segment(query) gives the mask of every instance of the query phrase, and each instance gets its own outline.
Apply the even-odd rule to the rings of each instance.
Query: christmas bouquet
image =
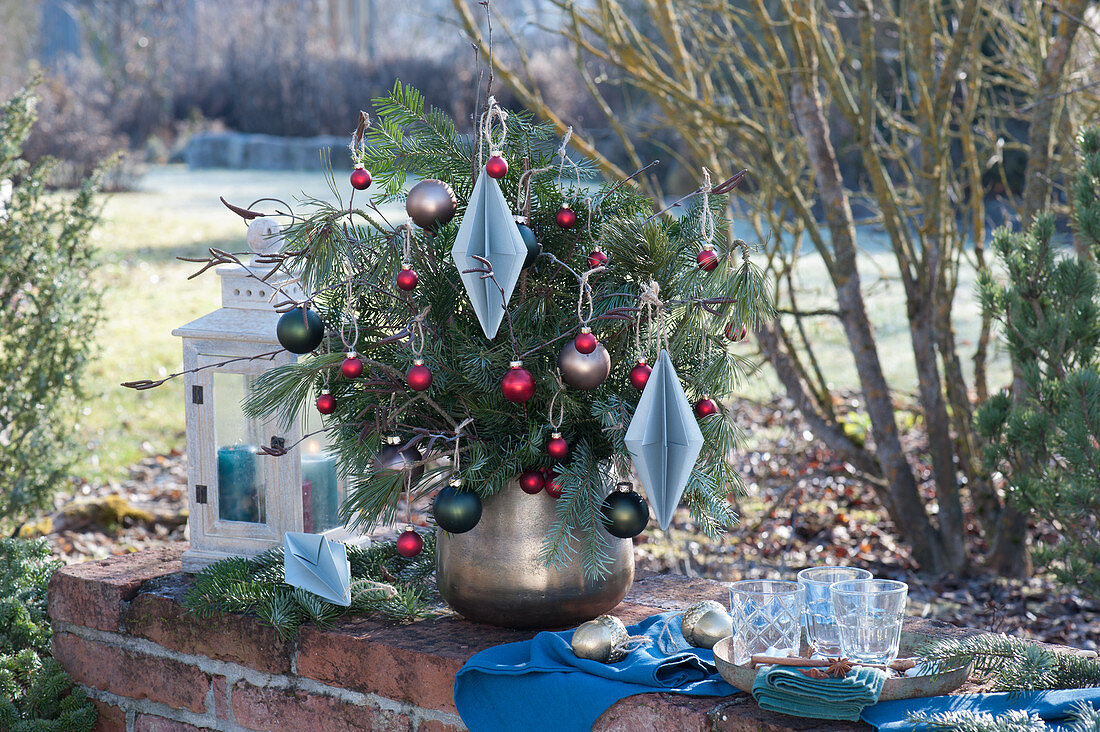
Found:
[[[610,541],[639,534],[649,522],[649,506],[666,529],[679,502],[686,504],[698,526],[712,535],[735,520],[728,497],[740,484],[727,459],[739,436],[723,405],[749,367],[735,346],[753,322],[771,312],[764,279],[742,241],[726,242],[725,198],[740,176],[712,188],[707,180],[679,218],[653,214],[654,205],[627,180],[588,184],[597,174],[591,162],[570,157],[549,126],[506,113],[489,97],[475,136],[461,136],[447,115],[426,106],[420,93],[398,83],[389,97],[376,100],[374,123],[364,114],[350,146],[355,167],[348,187],[330,178],[335,203],[310,198],[282,232],[286,244],[274,258],[299,279],[308,301],[284,304],[279,339],[287,349],[310,356],[262,375],[245,401],[249,415],[295,420],[303,409],[318,409],[349,488],[341,517],[354,525],[398,521],[398,505],[436,492],[432,510],[439,529],[455,534],[473,530],[482,515],[482,501],[508,490],[547,494],[555,500],[552,520],[542,527],[541,561],[549,567],[582,562],[586,576],[599,577],[608,571]],[[420,537],[409,527],[397,547],[406,556],[420,552]],[[392,220],[392,204],[403,201],[407,219]],[[636,474],[647,499],[627,488]]]

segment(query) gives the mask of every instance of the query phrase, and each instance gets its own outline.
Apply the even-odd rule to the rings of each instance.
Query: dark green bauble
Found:
[[[615,537],[623,539],[632,538],[640,533],[645,529],[649,519],[649,511],[647,503],[643,497],[631,489],[630,491],[615,491],[608,495],[603,502],[600,509],[605,529]]]
[[[525,269],[533,265],[541,252],[541,246],[536,237],[532,229],[524,223],[517,221],[517,226],[522,239],[527,249],[527,253],[522,267]]]
[[[324,325],[319,315],[311,309],[299,306],[282,315],[277,324],[277,339],[286,350],[296,354],[306,354],[317,348],[323,340],[325,332]]]
[[[433,506],[433,513],[437,526],[445,531],[455,534],[461,534],[469,531],[477,525],[482,515],[482,501],[477,493],[452,484],[443,489],[437,494]]]

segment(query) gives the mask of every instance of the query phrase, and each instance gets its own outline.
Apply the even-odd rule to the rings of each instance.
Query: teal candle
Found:
[[[308,483],[311,492],[312,520],[313,531],[321,532],[339,525],[338,513],[339,509],[338,478],[336,461],[333,456],[324,452],[303,452],[301,457],[303,486]]]
[[[256,446],[244,445],[233,445],[219,448],[217,453],[218,473],[218,504],[219,518],[223,520],[261,523],[265,520],[259,472],[259,459]]]

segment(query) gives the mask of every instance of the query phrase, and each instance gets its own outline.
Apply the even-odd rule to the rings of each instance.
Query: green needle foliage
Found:
[[[1011,498],[1051,523],[1061,536],[1036,548],[1037,564],[1050,568],[1063,583],[1076,586],[1095,597],[1100,595],[1100,434],[1100,290],[1096,259],[1100,252],[1100,128],[1094,128],[1080,134],[1081,170],[1073,188],[1076,231],[1091,251],[1091,259],[1058,252],[1052,242],[1055,230],[1051,215],[1038,216],[1029,230],[1020,234],[1001,229],[994,237],[994,248],[1007,272],[1007,282],[999,283],[988,273],[982,274],[979,284],[983,310],[1002,325],[1015,373],[1012,390],[992,397],[976,412],[976,429],[990,441],[985,451],[986,468],[1004,473]]]
[[[339,406],[325,421],[350,489],[342,516],[353,523],[394,522],[403,477],[375,464],[382,436],[396,432],[424,452],[427,471],[412,493],[421,496],[440,486],[455,469],[437,458],[454,454],[456,426],[469,419],[460,442],[461,479],[483,497],[498,493],[524,469],[551,465],[544,447],[552,430],[547,412],[556,393],[557,352],[578,330],[579,274],[588,270],[587,255],[598,245],[609,257],[607,269],[592,276],[595,336],[610,352],[613,372],[603,385],[589,392],[567,389],[553,402],[564,411],[561,431],[572,447],[569,461],[558,466],[563,490],[554,523],[546,527],[545,562],[562,565],[579,557],[590,576],[606,572],[609,546],[597,520],[599,504],[613,483],[632,474],[623,438],[639,396],[626,375],[640,357],[655,363],[659,344],[668,343],[670,355],[690,400],[709,395],[718,402],[730,396],[750,366],[733,351],[724,331],[771,316],[769,288],[743,242],[725,248],[716,271],[700,271],[694,258],[704,243],[699,196],[679,220],[669,216],[647,221],[654,205],[626,183],[579,187],[571,164],[561,175],[552,129],[521,114],[509,115],[503,151],[511,170],[500,182],[505,198],[523,214],[527,197],[518,190],[523,169],[549,168],[530,176],[530,224],[545,253],[521,276],[496,339],[485,339],[450,255],[479,167],[477,140],[459,136],[447,115],[428,106],[416,90],[397,84],[389,97],[375,100],[376,122],[367,130],[364,162],[376,180],[367,205],[340,200],[341,187],[330,181],[337,203],[307,199],[308,212],[287,229],[286,255],[332,334],[315,356],[264,374],[245,402],[250,416],[276,415],[289,424],[321,388],[330,388]],[[739,441],[732,421],[724,411],[701,424],[706,442],[683,499],[701,526],[713,534],[736,521],[727,497],[740,489],[740,480],[725,458]],[[441,179],[452,187],[459,201],[455,219],[434,234],[415,229],[411,261],[420,281],[414,293],[403,293],[393,284],[403,260],[403,222],[385,222],[377,207],[401,199],[412,176]],[[536,395],[523,406],[504,400],[499,382],[518,355],[537,381]],[[419,348],[435,379],[427,393],[408,390],[404,377]],[[660,329],[637,310],[641,292],[656,281],[665,307]],[[367,372],[355,382],[340,378],[337,369],[348,344],[363,357]],[[578,215],[578,226],[564,231],[553,220],[561,204],[569,203]],[[720,233],[726,231],[726,198],[712,195],[709,205]],[[406,337],[412,320],[423,312],[424,339]],[[591,161],[577,160],[582,179],[596,176]]]
[[[995,691],[1022,691],[1100,687],[1100,661],[1071,654],[1057,652],[1032,642],[1004,635],[983,634],[960,640],[950,639],[934,642],[920,649],[917,654],[921,659],[935,668],[956,668],[973,660],[975,671],[991,676]]]
[[[311,593],[284,583],[284,557],[282,547],[276,547],[253,558],[233,557],[214,563],[197,574],[193,584],[184,597],[184,604],[200,618],[211,618],[219,612],[253,613],[265,623],[273,627],[284,640],[294,637],[299,626],[307,621],[324,628],[345,614],[359,615],[379,614],[393,621],[408,622],[429,615],[430,578],[434,569],[434,536],[426,535],[422,553],[408,560],[396,553],[396,542],[378,542],[365,549],[351,545],[346,547],[351,569],[351,605],[347,608],[330,603]]]
[[[988,713],[958,712],[942,713],[930,715],[916,714],[909,716],[911,722],[927,725],[930,729],[954,732],[1047,732],[1052,729],[1036,713],[1021,711],[1011,711],[995,717]],[[1070,720],[1060,722],[1058,728],[1064,732],[1100,732],[1100,712],[1086,703],[1082,703],[1074,706]]]
[[[0,180],[12,182],[11,201],[0,201],[0,332],[0,530],[6,533],[37,510],[48,506],[54,491],[65,482],[77,451],[73,425],[78,401],[80,380],[92,347],[100,302],[98,289],[86,286],[94,262],[89,233],[98,218],[99,208],[96,198],[99,176],[86,180],[74,196],[61,197],[49,194],[45,184],[56,162],[48,159],[31,166],[22,157],[22,149],[36,119],[33,87],[25,88],[0,108]]]
[[[0,539],[0,729],[15,732],[43,731],[48,732],[85,732],[93,727],[97,718],[96,710],[79,689],[75,689],[71,678],[50,655],[50,627],[46,607],[46,592],[49,578],[62,563],[51,558],[49,547],[45,539],[26,541],[15,539]]]

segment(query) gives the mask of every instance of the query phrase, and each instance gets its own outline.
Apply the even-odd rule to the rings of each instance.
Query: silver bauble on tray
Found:
[[[681,631],[686,641],[694,647],[710,649],[721,639],[732,635],[732,618],[730,614],[720,603],[710,600],[705,600],[694,604],[684,612],[681,622]]]
[[[608,352],[602,344],[597,344],[596,348],[591,354],[583,354],[577,350],[572,339],[568,339],[558,355],[558,367],[561,373],[562,381],[567,385],[576,389],[587,390],[595,389],[603,383],[609,376],[611,367],[611,360]]]
[[[614,663],[625,658],[629,651],[629,635],[621,620],[612,615],[602,615],[577,627],[572,636],[571,644],[574,654],[580,658],[606,663]]]
[[[405,205],[407,213],[416,225],[424,229],[435,231],[448,223],[454,217],[457,207],[457,198],[452,188],[445,182],[434,179],[423,179],[408,191]]]

